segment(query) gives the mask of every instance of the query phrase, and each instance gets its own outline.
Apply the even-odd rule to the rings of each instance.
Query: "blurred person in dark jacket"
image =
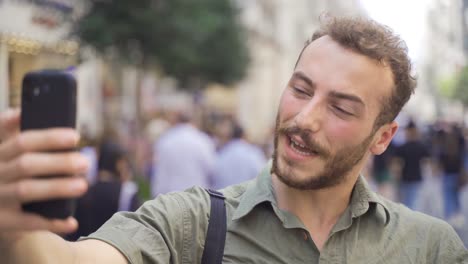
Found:
[[[132,175],[127,157],[125,152],[118,144],[108,141],[101,143],[98,164],[98,177],[96,183],[91,186],[86,194],[78,200],[75,217],[80,223],[77,231],[73,234],[69,236],[69,240],[75,240],[82,236],[86,236],[95,231],[111,217],[115,213],[119,211],[134,211],[140,206],[140,202],[138,198],[138,189],[135,183],[131,181]]]
[[[444,203],[444,208],[445,218],[454,225],[461,225],[463,221],[463,217],[460,212],[459,187],[464,165],[464,154],[465,142],[461,130],[454,124],[449,127],[448,131],[443,133],[441,147],[439,155],[439,165],[442,171],[442,175]]]
[[[385,197],[389,199],[393,197],[392,192],[393,194],[392,187],[392,182],[391,162],[394,155],[394,151],[395,147],[393,143],[391,142],[386,151],[380,155],[374,155],[372,161],[372,175],[375,182],[377,184],[378,192]]]
[[[428,161],[430,154],[430,152],[420,139],[420,134],[418,129],[413,121],[410,121],[406,128],[406,142],[396,148],[395,157],[399,158],[402,164],[400,179],[400,201],[408,207],[415,210],[415,202],[421,188],[423,178],[422,171],[422,163]]]

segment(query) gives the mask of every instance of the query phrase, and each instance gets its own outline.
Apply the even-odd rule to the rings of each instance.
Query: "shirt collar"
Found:
[[[270,202],[275,209],[277,204],[275,194],[272,186],[271,171],[272,162],[271,159],[255,180],[250,183],[242,197],[238,207],[234,213],[233,220],[239,219],[245,216],[252,211],[254,207],[264,202]],[[376,204],[375,211],[376,216],[386,224],[388,223],[390,215],[389,211],[386,205],[378,195],[370,189],[370,188],[364,177],[360,175],[353,189],[350,205],[346,211],[350,211],[350,218],[356,218],[362,216],[369,210],[371,204]]]
[[[238,207],[234,213],[233,220],[236,220],[241,218],[248,214],[254,207],[261,203],[265,202],[269,202],[276,205],[276,200],[272,186],[271,174],[270,173],[272,163],[271,159],[254,181],[251,181],[246,190],[242,196],[241,200]]]
[[[372,191],[364,177],[360,175],[354,187],[350,202],[351,214],[352,217],[355,218],[359,217],[365,214],[369,209],[371,204],[376,204],[375,213],[380,217],[381,217],[385,224],[388,223],[390,216],[389,210],[387,206],[379,195]]]

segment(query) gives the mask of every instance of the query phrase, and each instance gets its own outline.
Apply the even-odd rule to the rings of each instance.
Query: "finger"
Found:
[[[75,198],[84,194],[87,189],[87,183],[84,178],[72,177],[67,177],[63,178],[60,178],[25,180],[13,183],[5,184],[0,185],[0,199],[2,202],[2,207],[9,207],[25,203],[64,198]]]
[[[55,233],[69,233],[74,231],[78,227],[78,223],[74,218],[70,217],[62,220],[58,219],[47,219],[41,216],[36,214],[20,212],[16,211],[17,212],[8,212],[0,213],[0,218],[2,219],[0,227],[0,231],[29,231],[44,230],[48,230]]]
[[[18,132],[19,130],[20,117],[20,113],[19,109],[9,109],[4,112],[0,113],[0,142],[1,142],[12,135],[13,134]]]
[[[21,133],[14,137],[9,139],[0,145],[0,160],[7,161],[25,152],[34,152],[58,150],[71,149],[77,146],[79,139],[79,135],[75,130],[66,128],[52,128],[54,129],[38,130],[32,130]]]
[[[65,175],[73,175],[85,173],[88,169],[89,163],[88,159],[83,155],[77,152],[69,152],[67,153],[27,153],[22,155],[14,160],[0,164],[0,182],[9,182],[21,179],[40,176]]]
[[[61,234],[66,234],[70,233],[74,231],[78,228],[78,223],[76,219],[72,217],[70,217],[64,220],[54,219],[49,222],[47,230],[48,230],[54,233]]]

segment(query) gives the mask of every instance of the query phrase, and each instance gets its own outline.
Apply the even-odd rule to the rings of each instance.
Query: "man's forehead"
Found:
[[[343,55],[341,56],[333,56],[335,59],[340,57],[345,60],[349,61],[351,58],[358,59],[358,58],[363,61],[367,61],[376,66],[384,68],[388,65],[385,61],[380,61],[369,56],[361,52],[355,50],[338,42],[328,35],[325,35],[316,39],[308,44],[304,49],[302,54],[298,61],[298,66],[302,61],[302,63],[310,57],[337,55]]]
[[[295,70],[295,73],[300,72],[309,78],[314,82],[318,79],[323,78],[329,83],[334,83],[336,88],[346,87],[347,90],[358,95],[363,93],[368,93],[371,98],[377,96],[378,101],[377,104],[380,104],[382,99],[391,95],[391,92],[394,87],[393,75],[389,66],[377,60],[346,47],[334,40],[329,36],[326,35],[311,42],[304,50]],[[321,76],[315,73],[326,73],[328,76]],[[360,89],[360,87],[368,87],[365,89]]]

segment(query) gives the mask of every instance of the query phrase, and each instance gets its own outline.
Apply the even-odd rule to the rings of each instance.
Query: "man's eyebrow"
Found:
[[[306,74],[301,71],[297,71],[295,72],[294,72],[292,77],[295,78],[299,79],[303,81],[309,85],[309,86],[314,87],[315,85],[313,81],[308,77],[307,78]]]
[[[347,100],[355,102],[360,104],[363,106],[365,106],[365,104],[361,98],[355,95],[349,94],[348,93],[344,93],[336,91],[331,91],[330,94],[330,96],[334,98]]]
[[[330,91],[330,96],[337,99],[342,99],[352,101],[357,103],[363,106],[366,106],[363,100],[359,97],[355,95],[341,92],[337,91]],[[315,83],[304,73],[301,71],[295,71],[293,74],[292,79],[296,78],[301,80],[308,84],[309,86],[314,87],[315,87]]]

